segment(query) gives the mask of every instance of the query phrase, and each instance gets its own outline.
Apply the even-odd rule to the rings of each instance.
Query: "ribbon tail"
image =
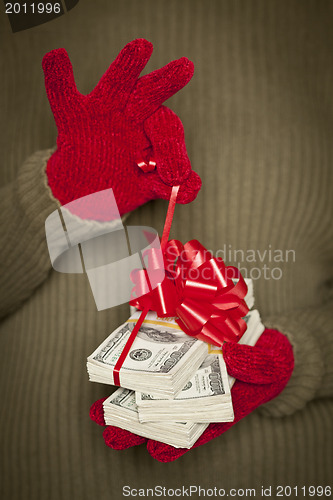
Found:
[[[166,245],[168,241],[172,223],[177,197],[180,186],[180,185],[176,186],[173,186],[172,189],[170,197],[169,202],[167,213],[161,240],[161,245],[162,253],[165,249]]]
[[[114,385],[120,386],[120,370],[127,356],[132,345],[141,326],[150,308],[145,307],[140,316],[123,350],[115,366],[113,371]]]

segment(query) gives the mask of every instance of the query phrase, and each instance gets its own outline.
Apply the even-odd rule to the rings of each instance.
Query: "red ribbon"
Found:
[[[150,309],[144,309],[141,314],[133,330],[132,331],[130,336],[114,368],[113,372],[114,384],[120,387],[120,370],[125,360],[132,345],[141,326],[149,310]]]
[[[159,317],[168,316],[177,317],[177,322],[184,332],[199,339],[220,347],[225,342],[238,342],[246,329],[246,324],[243,318],[248,313],[248,308],[244,300],[247,290],[247,286],[238,269],[232,266],[225,266],[223,260],[215,257],[202,245],[196,240],[192,240],[184,245],[178,240],[170,240],[166,245],[164,252],[165,269],[166,273],[164,280],[153,289],[147,290],[147,278],[152,277],[158,272],[158,267],[154,267],[154,249],[148,251],[148,270],[137,270],[133,272],[131,277],[135,284],[133,292],[138,298],[134,298],[130,303],[140,309],[147,309],[154,310]]]
[[[126,358],[138,332],[149,310],[149,307],[144,307],[142,312],[128,340],[125,345],[123,350],[115,366],[113,371],[114,385],[120,386],[120,370]],[[172,223],[178,191],[180,186],[173,186],[171,191],[168,208],[161,241],[161,249],[166,244],[168,239]],[[151,290],[149,279],[145,280],[143,284],[142,282],[142,286],[148,286],[147,292]],[[157,263],[160,259],[156,259],[154,263],[155,270],[160,267]],[[148,163],[154,163],[154,169],[157,163],[151,161]],[[148,170],[144,170],[139,164],[137,165],[145,171],[150,171]],[[143,274],[147,273],[144,269]]]

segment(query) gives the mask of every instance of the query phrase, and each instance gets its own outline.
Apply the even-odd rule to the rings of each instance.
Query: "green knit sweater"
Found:
[[[127,484],[137,488],[160,484],[170,487],[193,484],[224,488],[256,488],[259,497],[261,485],[284,485],[329,484],[333,467],[333,322],[332,318],[333,240],[332,110],[333,66],[332,2],[214,0],[96,1],[82,0],[68,15],[37,28],[13,35],[6,20],[1,20],[1,103],[0,134],[2,158],[0,175],[1,279],[0,385],[1,401],[1,499],[122,499],[122,487]],[[221,437],[170,464],[159,464],[141,447],[122,452],[106,449],[100,429],[89,420],[89,407],[97,398],[110,395],[111,387],[89,383],[85,366],[86,356],[129,315],[128,306],[97,312],[86,276],[55,273],[51,268],[45,239],[44,220],[58,206],[47,185],[45,169],[56,135],[43,86],[41,60],[46,51],[64,45],[70,54],[80,92],[88,93],[125,43],[141,35],[156,45],[149,71],[183,55],[193,60],[197,72],[189,85],[168,103],[183,120],[187,147],[193,168],[202,176],[203,188],[191,206],[177,206],[171,235],[185,242],[195,237],[229,264],[239,266],[245,276],[254,278],[256,305],[266,326],[276,328],[288,336],[294,348],[295,370],[285,390],[274,400],[253,413]],[[126,223],[148,225],[161,231],[167,204],[163,200],[150,203],[130,215]]]

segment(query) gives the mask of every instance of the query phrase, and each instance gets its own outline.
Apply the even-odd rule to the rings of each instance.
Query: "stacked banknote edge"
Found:
[[[230,391],[228,381],[228,377],[222,355],[209,354],[204,361],[195,374],[185,386],[177,397],[172,400],[161,399],[158,397],[145,393],[136,392],[136,400],[140,422],[177,422],[181,420],[199,423],[222,422],[233,421],[234,417]]]
[[[103,404],[104,412],[104,419],[107,425],[113,425],[132,432],[138,435],[171,445],[175,447],[187,448],[191,448],[203,432],[207,428],[208,424],[200,423],[186,422],[140,423],[139,418],[134,391],[122,388],[118,388]]]
[[[225,364],[220,349],[211,348],[211,353],[206,358],[194,375],[174,399],[169,400],[146,393],[135,392],[140,422],[162,422],[184,420],[198,423],[223,422],[234,421],[234,416],[230,388],[235,379],[228,376]],[[250,345],[254,345],[264,330],[258,311],[254,310],[249,312],[245,319],[247,323],[247,330],[239,342]]]
[[[179,393],[207,356],[207,344],[193,337],[188,336],[182,331],[173,318],[158,318],[155,312],[149,312],[135,339],[120,371],[120,379],[121,387],[143,392],[148,388],[151,394],[168,398],[173,398]],[[114,385],[114,376],[113,371],[140,313],[136,312],[128,321],[113,332],[94,352],[87,360],[87,368],[90,381]]]
[[[211,422],[224,422],[233,421],[234,416],[230,389],[235,381],[227,372],[221,349],[203,342],[184,333],[173,318],[158,318],[155,312],[149,312],[146,317],[132,345],[120,371],[120,386],[103,404],[106,425],[112,425],[125,429],[141,436],[175,446],[190,449]],[[141,312],[137,311],[126,322],[109,335],[101,345],[88,357],[87,368],[90,381],[114,385],[114,368]],[[244,319],[247,323],[247,329],[239,342],[254,346],[264,329],[257,310],[251,310]],[[252,280],[246,280],[249,291],[245,299],[249,309],[254,305]]]

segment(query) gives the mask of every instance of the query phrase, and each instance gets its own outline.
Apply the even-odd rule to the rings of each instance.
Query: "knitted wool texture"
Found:
[[[62,205],[86,195],[109,188],[113,188],[120,215],[133,210],[150,200],[159,198],[168,199],[173,185],[181,185],[177,199],[178,203],[188,203],[195,198],[201,186],[200,177],[193,171],[186,151],[183,127],[180,120],[172,111],[161,104],[187,84],[193,75],[193,63],[185,58],[173,61],[162,68],[140,78],[140,74],[150,58],[153,49],[152,44],[143,39],[137,39],[126,45],[89,95],[82,95],[76,88],[72,66],[66,51],[62,49],[53,50],[43,57],[46,91],[58,130],[57,149],[48,161],[47,170],[48,182],[54,196]],[[152,159],[156,162],[156,169],[145,174],[137,164],[142,161],[147,162]]]
[[[276,330],[265,329],[255,347],[233,343],[224,343],[223,348],[223,356],[229,374],[237,379],[231,391],[235,418],[233,422],[221,423],[211,423],[191,449],[204,444],[214,438],[219,436],[259,406],[276,397],[285,387],[292,373],[294,366],[294,360],[292,346],[286,337]],[[177,448],[152,440],[144,438],[114,426],[107,426],[103,433],[105,444],[114,449],[121,450],[147,442],[147,449],[151,456],[162,462],[171,462],[190,450],[182,448]],[[95,401],[90,410],[90,416],[92,420],[100,425],[105,425],[103,411],[103,403],[106,398]]]

